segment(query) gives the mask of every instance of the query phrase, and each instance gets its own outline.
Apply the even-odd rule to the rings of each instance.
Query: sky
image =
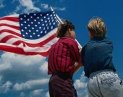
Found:
[[[122,36],[123,14],[123,5],[122,7],[123,1],[121,0],[69,0],[0,0],[0,17],[7,16],[5,15],[19,14],[32,12],[39,11],[46,11],[50,10],[50,6],[52,6],[55,11],[60,18],[63,19],[67,19],[71,21],[72,21],[76,28],[75,30],[76,32],[76,37],[80,44],[83,46],[86,44],[89,39],[88,35],[87,24],[90,18],[94,16],[98,16],[102,18],[106,23],[108,34],[107,32],[107,37],[108,37],[112,40],[114,45],[113,56],[113,63],[117,70],[117,72],[120,78],[123,79],[123,44],[122,46],[123,40]],[[7,52],[0,51],[0,97],[49,97],[48,91],[48,87],[49,75],[47,75],[47,59],[38,55],[32,56],[25,56]],[[78,97],[88,97],[87,88],[87,83],[88,79],[84,76],[83,67],[80,70],[74,74],[74,85],[77,91],[78,95]]]

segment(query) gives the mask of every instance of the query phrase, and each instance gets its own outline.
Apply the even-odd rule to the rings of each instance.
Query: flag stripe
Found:
[[[28,43],[24,41],[20,40],[15,42],[15,43],[12,44],[16,45],[20,45],[18,44],[23,43],[31,47],[40,46],[38,45],[42,46],[47,43],[50,42],[54,37],[55,39],[55,34],[51,36],[45,40],[38,43],[32,44],[33,43]]]
[[[40,46],[35,47],[31,48],[33,47],[29,47],[26,45],[21,43],[21,44],[17,46],[16,45],[6,44],[2,43],[0,44],[2,47],[6,46],[11,47],[17,48],[15,47],[23,49],[23,51],[28,52],[26,51],[31,52],[47,52],[49,50],[49,46],[51,45],[47,44],[45,45],[38,47]],[[3,48],[2,48],[2,49],[3,49]]]
[[[0,27],[4,26],[2,27],[8,27],[13,28],[17,30],[21,29],[17,26],[12,25],[3,23],[2,24],[1,22]]]
[[[7,35],[7,36],[1,39],[0,42],[5,43],[10,39],[12,38],[16,38],[12,35]]]
[[[18,22],[19,20],[19,18],[17,17],[9,17],[5,16],[7,17],[0,18],[0,20],[6,20]]]
[[[8,41],[9,39],[14,38],[15,38],[16,41],[12,44],[15,45],[20,45],[18,44],[23,43],[27,45],[33,47],[41,45],[39,46],[41,46],[47,43],[51,40],[56,37],[56,34],[55,33],[50,36],[47,37],[49,38],[45,38],[47,39],[40,41],[39,39],[38,41],[34,43],[33,43],[31,40],[29,44],[29,41],[22,40],[21,37],[17,37],[11,34],[2,33],[4,34],[2,35],[1,36],[0,42],[4,42],[3,43]],[[2,38],[2,36],[3,36],[3,37]]]
[[[36,51],[32,52],[25,52],[22,48],[10,46],[0,44],[0,50],[8,51],[9,52],[13,52],[18,54],[29,55],[34,55],[39,54],[43,56],[47,56],[48,55],[48,51],[44,52],[45,51],[41,52],[34,52]],[[8,48],[9,48],[9,49],[8,50]]]
[[[3,27],[0,27],[0,30],[5,30],[3,29],[8,30],[18,33],[19,34],[20,34],[20,30],[17,30],[17,29],[5,26],[1,26]]]
[[[23,17],[21,17],[19,15],[7,16],[0,18],[0,50],[8,51],[9,52],[13,52],[18,54],[31,55],[39,54],[43,56],[47,56],[48,52],[49,49],[51,45],[57,41],[56,34],[57,27],[55,30],[55,28],[53,29],[52,28],[54,27],[55,23],[56,20],[53,20],[55,16],[54,14],[52,15],[48,15],[52,13],[50,13],[42,15],[43,13],[39,14],[33,14],[31,17],[31,14],[27,16],[24,14],[24,21],[22,21]],[[47,29],[45,32],[46,34],[47,35],[43,34],[44,36],[39,38],[33,39],[26,39],[24,36],[27,34],[31,35],[31,33],[35,33],[43,27],[42,31],[46,29]],[[29,25],[31,25],[32,26],[28,27],[29,29],[30,30],[25,30],[25,27]],[[36,18],[33,19],[33,17],[36,17],[36,15],[41,15]],[[33,26],[36,28],[35,31],[31,29],[34,27]],[[25,19],[29,16],[31,18],[29,19]],[[22,31],[25,31],[26,34],[23,34]],[[41,32],[37,34],[37,35],[43,32],[39,31]],[[38,30],[36,27],[39,26]],[[39,25],[38,25],[39,23],[43,23]],[[36,24],[33,25],[33,22],[34,23]],[[22,28],[23,26],[24,24],[24,28]],[[47,30],[50,29],[52,29],[52,30]],[[19,18],[20,17],[21,21]],[[28,24],[31,23],[32,23],[32,24]],[[37,21],[37,25],[36,23]],[[45,24],[45,28],[44,26]],[[45,17],[42,17],[43,16]],[[20,23],[21,22],[23,23]],[[30,32],[31,31],[33,32]]]
[[[2,33],[4,32],[2,32],[0,35],[0,40],[1,40],[5,37],[9,35],[13,35],[12,36],[17,38],[20,39],[22,38],[18,36],[7,32]]]
[[[4,23],[10,25],[18,26],[19,28],[19,20],[18,22],[6,20],[0,20],[0,24]]]
[[[21,34],[18,33],[11,30],[5,29],[1,30],[0,29],[0,34],[7,32],[8,33],[15,35],[19,37],[21,37]]]

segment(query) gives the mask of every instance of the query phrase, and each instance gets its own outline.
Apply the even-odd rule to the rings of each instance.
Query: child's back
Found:
[[[81,53],[82,61],[82,62],[84,66],[85,76],[87,76],[89,79],[88,85],[89,97],[123,97],[123,87],[121,79],[118,76],[115,71],[116,71],[114,65],[113,67],[112,57],[112,53],[113,47],[112,42],[108,39],[106,37],[106,27],[104,22],[101,18],[97,17],[92,19],[91,19],[88,24],[88,28],[90,36],[90,40],[83,48]]]

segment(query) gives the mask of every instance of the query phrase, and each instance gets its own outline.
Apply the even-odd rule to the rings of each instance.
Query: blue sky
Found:
[[[122,43],[123,39],[122,37],[123,13],[123,5],[122,7],[123,1],[121,0],[100,0],[102,1],[96,0],[44,0],[0,0],[0,17],[7,15],[25,13],[35,11],[45,11],[49,10],[49,7],[52,6],[60,18],[67,19],[71,21],[75,24],[76,28],[76,37],[82,46],[89,40],[88,33],[86,26],[90,18],[94,16],[98,16],[103,18],[106,23],[108,32],[108,36],[113,42],[114,46],[113,61],[119,75],[123,80],[123,47]],[[44,57],[36,56],[29,56],[29,57],[1,51],[0,56],[0,97],[49,97],[48,92],[48,83],[49,77],[47,74],[47,62],[46,62]],[[86,83],[87,85],[87,80],[84,76],[83,72],[83,68],[82,67],[74,76],[74,84],[76,88],[78,93],[78,97],[88,97],[87,94]]]

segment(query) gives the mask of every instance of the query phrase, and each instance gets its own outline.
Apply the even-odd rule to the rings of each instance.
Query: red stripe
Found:
[[[28,55],[34,55],[38,54],[46,57],[48,55],[48,51],[44,52],[25,52],[22,48],[9,46],[5,45],[1,45],[0,43],[0,50],[2,50],[15,53],[17,54]]]
[[[0,18],[0,20],[6,20],[18,22],[19,20],[19,18],[17,17],[2,17],[4,18]]]
[[[39,47],[40,45],[40,47],[49,42],[56,37],[55,35],[57,34],[53,34],[53,35],[49,37],[45,40],[38,43],[33,43],[35,44],[31,43],[28,43],[24,41],[20,40],[17,40],[17,41],[12,44],[14,45],[18,45],[22,43],[25,44],[30,47]],[[5,42],[12,38],[18,38],[12,35],[8,35],[6,36],[2,39],[1,38],[0,42],[5,43],[7,43]],[[21,38],[21,37],[20,36],[20,38]]]
[[[0,30],[0,34],[4,33],[5,32],[15,35],[21,37],[21,34],[15,32],[11,30],[5,29],[4,30]]]
[[[35,47],[40,46],[40,47],[44,45],[56,37],[56,34],[53,34],[53,35],[49,37],[45,40],[38,43],[28,43],[24,41],[21,40],[14,43],[12,44],[14,45],[18,45],[22,43],[23,43],[30,47]]]
[[[10,24],[1,23],[0,26],[0,27],[3,26],[7,26],[13,28],[17,30],[21,30],[20,29],[18,26],[14,26]]]
[[[13,38],[17,38],[15,36],[11,35],[7,35],[7,36],[1,39],[0,42],[2,43],[6,43],[9,39]]]

